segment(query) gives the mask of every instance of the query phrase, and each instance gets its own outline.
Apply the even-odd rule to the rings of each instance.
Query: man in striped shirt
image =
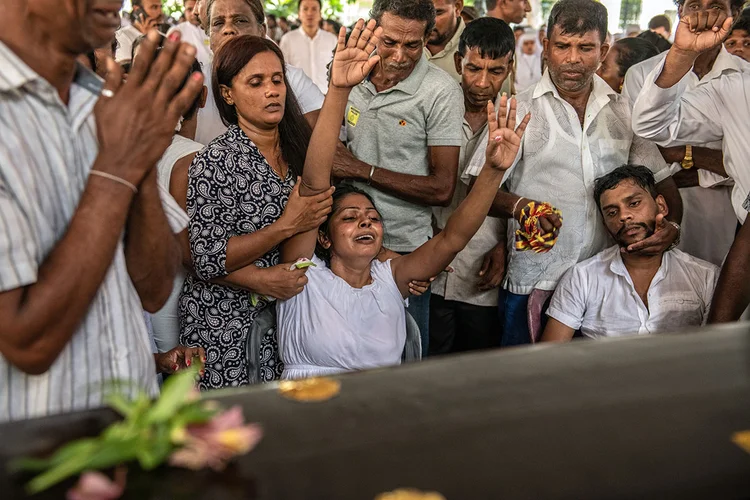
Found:
[[[169,372],[189,363],[196,351],[180,348],[155,358],[151,351],[141,310],[157,311],[170,294],[173,276],[180,263],[180,251],[174,233],[186,227],[186,214],[157,186],[155,164],[170,143],[176,122],[202,89],[202,76],[194,76],[180,89],[194,58],[195,48],[179,42],[179,34],[168,40],[156,61],[154,56],[159,34],[150,33],[126,84],[115,61],[108,60],[108,74],[104,85],[96,76],[76,64],[76,56],[111,42],[119,23],[120,0],[3,0],[0,15],[0,286],[0,421],[15,420],[100,406],[103,383],[126,379],[136,389],[156,394],[156,370]]]

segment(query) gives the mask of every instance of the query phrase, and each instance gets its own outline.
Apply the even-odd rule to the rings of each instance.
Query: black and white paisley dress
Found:
[[[187,346],[205,348],[206,355],[205,375],[199,384],[202,390],[248,385],[248,376],[245,352],[247,337],[254,319],[269,303],[262,299],[256,306],[252,305],[250,292],[228,286],[211,283],[210,280],[226,276],[226,254],[228,241],[231,237],[255,232],[276,222],[282,214],[296,180],[290,171],[283,181],[273,170],[255,145],[238,126],[233,126],[198,153],[190,167],[187,200],[190,244],[196,276],[188,275],[180,297],[180,343]],[[269,381],[280,378],[283,368],[278,355],[275,330],[264,337],[261,344],[261,381]],[[254,264],[264,268],[279,264],[279,248],[274,248]]]

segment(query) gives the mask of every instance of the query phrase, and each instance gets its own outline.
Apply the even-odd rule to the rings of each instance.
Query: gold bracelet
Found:
[[[136,186],[128,181],[120,177],[104,172],[92,169],[90,172],[90,175],[94,175],[108,179],[114,181],[123,185],[127,187],[132,190],[134,194],[138,194],[138,190]]]

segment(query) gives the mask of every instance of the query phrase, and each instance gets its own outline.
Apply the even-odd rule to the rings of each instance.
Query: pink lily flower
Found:
[[[262,438],[262,428],[256,424],[245,424],[241,406],[236,406],[218,415],[205,424],[189,426],[185,429],[184,435],[178,436],[184,445],[174,452],[169,459],[170,465],[196,470],[209,467],[215,470],[223,470],[233,457],[245,454],[252,450]]]
[[[112,480],[106,475],[97,471],[88,471],[82,474],[79,480],[75,486],[66,493],[66,500],[115,500],[121,497],[125,489],[127,468],[123,467],[119,467],[115,469],[114,480]]]

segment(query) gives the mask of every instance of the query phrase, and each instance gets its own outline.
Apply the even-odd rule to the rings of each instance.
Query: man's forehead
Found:
[[[444,9],[450,7],[455,4],[455,0],[433,0],[434,7],[437,9],[440,8]]]
[[[508,66],[513,55],[511,52],[502,57],[496,58],[491,58],[486,55],[483,57],[478,47],[472,47],[467,50],[465,58],[469,62],[476,65],[503,66]]]
[[[246,2],[235,0],[217,0],[212,6],[212,13],[214,17],[221,15],[222,16],[245,15],[252,14],[252,10]]]
[[[600,42],[601,35],[598,30],[594,30],[581,33],[562,33],[562,27],[557,25],[553,27],[550,39],[552,41],[573,44],[579,44],[596,42]]]
[[[381,17],[380,26],[383,28],[384,36],[397,37],[401,38],[410,36],[419,40],[424,34],[427,22],[423,21],[403,18],[389,12],[385,12]]]

